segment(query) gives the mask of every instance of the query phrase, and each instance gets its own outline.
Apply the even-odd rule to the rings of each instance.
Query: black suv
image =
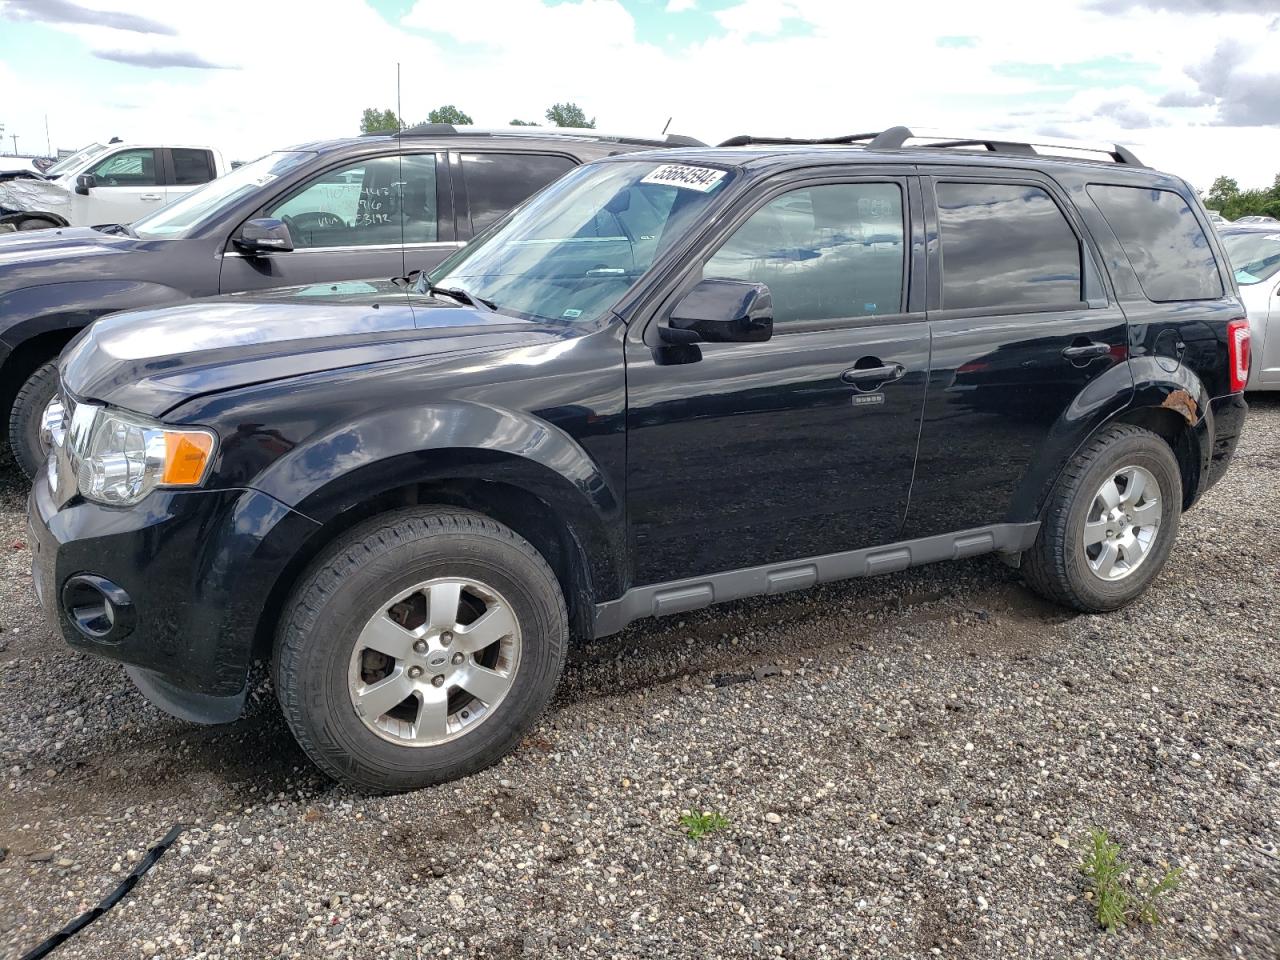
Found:
[[[71,338],[90,321],[113,311],[159,306],[198,297],[309,282],[400,276],[413,269],[433,267],[504,213],[575,166],[604,156],[667,145],[702,145],[688,137],[670,136],[663,140],[609,136],[591,131],[491,130],[428,123],[401,133],[313,143],[270,154],[238,169],[133,224],[0,235],[0,441],[7,433],[19,465],[33,477],[47,450],[46,410],[56,387],[54,359]]]
[[[213,723],[240,715],[251,660],[272,657],[277,695],[297,740],[324,771],[369,789],[405,789],[479,770],[513,747],[551,697],[571,638],[602,637],[642,617],[993,551],[1022,566],[1032,589],[1077,611],[1111,611],[1139,596],[1165,564],[1182,514],[1228,467],[1244,418],[1250,342],[1233,276],[1194,190],[1114,147],[1104,162],[1051,158],[1024,144],[953,140],[912,147],[910,131],[900,128],[806,146],[740,138],[727,147],[607,158],[572,171],[416,282],[309,287],[105,317],[80,336],[60,361],[65,424],[30,497],[35,580],[47,615],[73,646],[122,661],[146,696],[176,715]]]

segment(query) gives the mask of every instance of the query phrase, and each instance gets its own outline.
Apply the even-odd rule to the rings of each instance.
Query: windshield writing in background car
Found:
[[[431,276],[430,283],[444,288],[460,288],[508,313],[545,320],[584,321],[596,318],[622,297],[662,253],[686,233],[732,178],[727,171],[709,167],[626,160],[587,166],[572,172],[521,207],[490,235],[481,237],[440,266]]]
[[[1275,275],[1280,269],[1280,232],[1258,232],[1226,234],[1220,237],[1235,272],[1236,282],[1242,285],[1250,285],[1261,282]]]
[[[132,227],[137,236],[146,239],[162,239],[182,236],[216,213],[250,195],[258,193],[268,187],[281,176],[312,158],[315,154],[304,152],[276,152],[245,165],[189,193],[152,214],[135,222]]]

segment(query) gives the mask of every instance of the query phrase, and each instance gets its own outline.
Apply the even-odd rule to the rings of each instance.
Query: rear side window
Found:
[[[1049,194],[1040,187],[1020,184],[940,182],[936,184],[942,257],[942,309],[1008,308],[1034,310],[1081,302],[1081,252],[1078,238]]]
[[[171,152],[174,170],[174,183],[178,185],[202,184],[214,178],[212,158],[208,151],[196,149],[174,148]]]
[[[1173,191],[1144,188],[1093,184],[1087,190],[1118,239],[1136,274],[1145,296],[1153,302],[1214,299],[1224,295],[1216,261],[1207,237],[1186,201]]]
[[[551,155],[481,153],[460,155],[460,159],[466,186],[473,232],[478,233],[508,211],[564,174],[575,165],[569,158]]]

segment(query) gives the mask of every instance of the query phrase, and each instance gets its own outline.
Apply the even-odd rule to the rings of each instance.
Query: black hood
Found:
[[[11,289],[38,284],[103,278],[116,275],[117,269],[114,264],[119,254],[130,253],[147,246],[171,241],[141,241],[122,234],[108,234],[89,227],[65,227],[61,228],[0,233],[0,288]]]
[[[493,350],[557,336],[546,326],[479,308],[412,294],[390,281],[344,281],[199,300],[166,308],[112,314],[91,325],[65,352],[60,366],[64,385],[74,395],[157,417],[192,397],[267,381],[371,363],[401,361],[422,356]]]

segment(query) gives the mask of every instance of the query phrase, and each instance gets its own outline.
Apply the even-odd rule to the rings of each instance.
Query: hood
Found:
[[[72,204],[73,194],[55,181],[23,177],[0,180],[0,214],[18,212],[45,212],[61,215],[66,219]]]
[[[171,307],[113,314],[89,326],[64,353],[61,368],[62,381],[71,394],[157,417],[191,398],[257,383],[350,367],[456,353],[467,354],[555,338],[558,334],[546,325],[406,292],[404,288],[388,281],[348,281],[274,290],[195,301]]]
[[[153,247],[165,241],[141,241],[122,234],[109,234],[87,227],[61,227],[61,228],[14,232],[0,234],[0,291],[56,282],[104,279],[116,275],[139,272],[139,265],[134,261],[118,261],[115,255]]]

